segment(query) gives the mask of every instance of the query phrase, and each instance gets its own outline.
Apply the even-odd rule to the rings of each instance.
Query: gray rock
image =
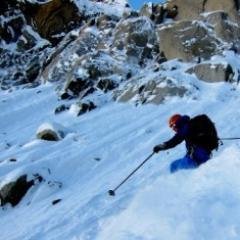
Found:
[[[181,86],[177,86],[172,83],[172,82],[167,85],[168,86],[162,87],[158,86],[157,82],[154,81],[150,81],[147,83],[138,87],[131,87],[126,90],[121,94],[117,100],[120,102],[125,102],[135,100],[133,101],[139,102],[142,104],[147,103],[161,104],[166,98],[167,97],[172,96],[176,96],[183,97],[187,90],[185,87]],[[166,81],[168,80],[164,79],[161,81]]]
[[[219,11],[219,10],[224,11],[228,13],[232,21],[239,22],[238,10],[239,8],[239,0],[185,0],[168,0],[166,6],[168,12],[174,11],[175,8],[175,12],[174,19],[178,21],[181,20],[196,20],[201,18],[200,14],[208,12]]]
[[[229,16],[225,11],[217,11],[207,14],[203,15],[202,18],[206,23],[211,24],[212,28],[213,28],[216,35],[220,39],[229,43],[233,43],[238,44],[240,40],[240,30],[239,26],[230,21]]]
[[[137,18],[127,19],[119,22],[119,23],[116,28],[114,35],[113,47],[115,47],[119,50],[123,50],[124,49],[126,50],[126,54],[130,57],[134,57],[138,59],[140,59],[144,58],[143,53],[146,48],[147,48],[151,49],[154,45],[156,41],[156,36],[154,26],[151,21],[151,20],[145,17],[139,17]]]
[[[17,180],[10,182],[4,185],[0,190],[0,205],[3,206],[8,203],[10,203],[13,207],[17,205],[25,195],[30,188],[35,184],[36,179],[40,182],[44,179],[39,175],[37,173],[35,180],[32,180],[28,181],[27,179],[27,175],[23,175],[18,178],[17,179]]]
[[[25,15],[29,22],[33,22],[35,27],[40,35],[42,37],[49,40],[52,44],[56,44],[63,38],[63,34],[68,32],[78,25],[79,26],[84,18],[83,14],[79,12],[79,10],[75,3],[69,0],[51,0],[53,1],[48,1],[42,4],[36,4],[28,2],[28,4],[23,5],[23,11]]]
[[[182,21],[174,23],[159,28],[158,33],[160,41],[160,50],[168,60],[176,58],[182,59],[184,61],[189,61],[198,60],[199,58],[206,59],[210,59],[211,56],[214,55],[220,51],[219,47],[220,41],[211,34],[211,32],[201,25],[201,23],[197,21],[192,22],[190,21]]]
[[[91,111],[96,108],[96,105],[91,101],[87,102],[89,103],[82,103],[80,104],[80,108],[78,113],[77,116],[81,115],[87,112]]]
[[[114,89],[118,86],[113,80],[109,79],[100,79],[98,83],[97,84],[97,88],[101,89],[102,91],[107,92]]]
[[[228,81],[226,82],[232,81],[234,73],[232,67],[228,64],[223,64],[221,63],[217,64],[205,63],[201,63],[203,64],[199,64],[187,70],[186,72],[191,74],[195,74],[200,80],[211,83],[219,82],[223,82]]]
[[[75,96],[75,97],[79,96],[82,92],[91,86],[92,84],[89,80],[80,78],[76,78],[78,79],[72,79],[67,81],[65,86],[64,88],[64,92],[66,92],[71,96]]]
[[[37,139],[40,139],[48,141],[58,141],[64,138],[66,133],[65,134],[66,129],[62,126],[56,123],[43,123],[37,130],[36,135]]]

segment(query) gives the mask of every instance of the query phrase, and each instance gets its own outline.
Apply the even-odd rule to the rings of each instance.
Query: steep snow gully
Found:
[[[180,171],[174,174],[169,174],[169,163],[185,154],[184,144],[174,149],[154,155],[117,193],[115,197],[109,196],[107,192],[117,184],[150,154],[154,145],[169,138],[172,133],[167,127],[167,119],[172,113],[179,112],[193,116],[199,113],[206,113],[213,119],[221,137],[239,136],[238,120],[240,113],[237,111],[240,99],[238,86],[226,83],[199,83],[200,93],[193,98],[172,98],[160,105],[148,105],[136,106],[130,103],[126,104],[110,102],[78,118],[71,110],[55,115],[54,110],[59,104],[52,85],[48,84],[35,88],[0,93],[1,151],[1,185],[6,181],[24,173],[32,174],[38,172],[44,177],[45,181],[33,187],[16,207],[5,206],[0,212],[1,220],[1,239],[75,239],[133,239],[238,239],[240,232],[239,222],[240,218],[240,185],[239,181],[240,153],[238,141],[225,141],[210,161],[195,170]],[[66,130],[65,138],[57,142],[49,142],[36,139],[36,130],[45,121],[61,124]],[[58,199],[62,200],[56,204],[51,204]],[[9,160],[16,158],[15,163]]]

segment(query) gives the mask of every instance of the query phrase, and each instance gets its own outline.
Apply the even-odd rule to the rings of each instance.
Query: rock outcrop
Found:
[[[234,23],[230,21],[229,14],[224,11],[214,11],[216,12],[211,12],[202,16],[202,19],[204,22],[212,27],[217,38],[218,38],[231,44],[238,46],[240,45],[240,29],[239,25]]]
[[[201,63],[203,64],[199,64],[187,70],[186,72],[192,74],[194,73],[200,80],[211,83],[222,82],[230,82],[234,79],[233,78],[234,73],[232,68],[229,64],[217,63],[219,64],[205,63]]]
[[[200,22],[196,21],[181,21],[166,25],[160,27],[158,31],[159,39],[160,39],[159,44],[160,49],[168,60],[171,59],[177,58],[181,59],[185,61],[199,61],[199,59],[210,59],[210,57],[220,52],[219,46],[221,42],[204,26]]]
[[[227,0],[229,1],[221,0],[169,0],[166,7],[168,11],[171,11],[176,10],[176,14],[173,19],[177,21],[182,20],[196,20],[200,19],[200,15],[203,13],[216,11],[220,10],[225,11],[229,15],[231,20],[235,22],[239,22],[240,19],[238,14],[239,6],[239,1],[237,0]]]
[[[73,1],[67,0],[52,0],[42,4],[27,4],[21,7],[26,18],[28,22],[32,22],[35,27],[37,32],[39,33],[41,37],[48,40],[52,43],[55,44],[59,42],[65,34],[71,30],[75,27],[80,25],[82,20],[84,19],[84,15],[79,12],[79,10]]]
[[[144,84],[140,86],[132,86],[127,88],[127,90],[124,90],[117,99],[119,102],[123,102],[132,101],[138,103],[144,104],[145,103],[150,103],[159,104],[163,103],[166,98],[172,96],[177,96],[182,97],[187,91],[187,89],[183,86],[176,86],[178,85],[172,83],[171,80],[164,79],[160,81],[162,81],[167,80],[165,81],[169,82],[167,86],[162,86],[157,82],[153,80],[148,82],[147,84]]]
[[[166,71],[162,67],[166,62],[175,59],[179,62],[189,62],[192,67],[186,72],[193,73],[201,80],[213,82],[218,81],[231,81],[233,71],[239,71],[229,65],[225,70],[225,64],[216,66],[215,71],[209,63],[213,56],[220,55],[226,50],[233,50],[236,54],[240,51],[239,0],[170,0],[163,4],[145,4],[139,12],[133,11],[122,1],[92,1],[86,0],[86,2],[66,0],[34,1],[3,0],[0,11],[2,22],[0,26],[0,65],[1,69],[0,82],[1,89],[7,89],[20,86],[33,87],[44,82],[50,82],[55,85],[58,96],[62,100],[69,100],[75,98],[79,102],[89,101],[94,95],[101,96],[106,93],[110,96],[112,91],[121,93],[111,95],[121,101],[133,100],[135,96],[142,102],[151,102],[160,103],[168,96],[176,95],[182,96],[188,91],[180,84],[159,86],[155,77],[148,79],[149,85],[144,81],[134,82],[142,72],[150,68],[149,75],[161,70]],[[122,15],[111,10],[113,6],[122,8]],[[57,140],[61,138],[56,135],[49,138]],[[152,80],[157,82],[156,86],[152,89]],[[62,112],[64,108],[58,108],[55,113]],[[205,75],[204,71],[210,71],[210,76]],[[160,77],[167,79],[166,75],[159,74]],[[143,91],[140,94],[138,88]],[[105,6],[108,10],[104,11]]]
[[[113,46],[119,50],[126,50],[126,55],[130,58],[134,58],[139,60],[143,60],[146,58],[152,58],[152,51],[156,42],[156,38],[154,26],[148,17],[139,17],[137,18],[132,18],[121,21],[117,26],[115,30],[113,44],[112,48]]]

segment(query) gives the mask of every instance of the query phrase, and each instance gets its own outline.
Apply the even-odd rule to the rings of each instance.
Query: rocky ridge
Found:
[[[213,56],[221,56],[225,50],[229,50],[238,53],[240,31],[239,26],[238,1],[231,0],[230,2],[209,0],[195,1],[170,0],[165,4],[145,4],[139,12],[131,10],[128,4],[123,1],[116,2],[106,1],[70,1],[66,0],[38,1],[4,1],[0,9],[1,19],[0,33],[1,37],[0,47],[1,63],[0,61],[1,73],[0,81],[2,90],[18,86],[28,86],[32,87],[45,82],[52,82],[56,84],[58,94],[61,99],[78,98],[83,99],[99,91],[105,93],[113,91],[113,99],[130,99],[122,96],[124,91],[131,92],[132,97],[137,92],[141,91],[142,85],[140,73],[143,69],[151,69],[154,76],[150,81],[157,85],[163,81],[169,81],[168,77],[164,76],[164,62],[170,61],[174,59],[189,63],[190,69],[185,74],[194,73],[200,80],[205,80],[203,72],[212,67],[210,62]],[[226,80],[233,80],[238,78],[238,73],[230,64],[225,68],[217,67],[211,74],[211,82]],[[161,91],[155,89],[154,95],[168,94],[176,94],[180,91],[169,91],[165,89]],[[119,8],[118,3],[122,8],[118,11],[108,10],[114,6]],[[172,88],[184,89],[176,83]],[[130,82],[135,83],[130,88],[128,87]],[[157,99],[165,99],[162,95]],[[138,84],[140,89],[136,90]]]

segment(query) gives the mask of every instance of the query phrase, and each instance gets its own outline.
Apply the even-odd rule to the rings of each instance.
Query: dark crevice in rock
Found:
[[[240,6],[238,5],[240,5],[239,0],[234,0],[235,6],[238,12]]]
[[[208,0],[203,0],[202,11],[203,12],[205,12],[205,7]]]

